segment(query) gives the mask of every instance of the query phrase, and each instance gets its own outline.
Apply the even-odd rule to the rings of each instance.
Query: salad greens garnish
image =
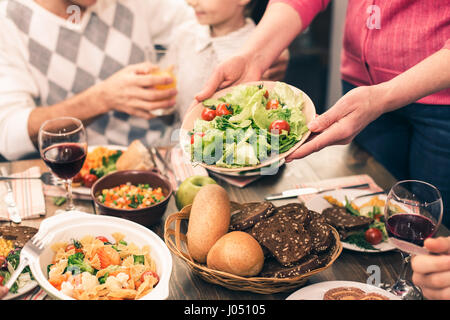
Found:
[[[275,86],[269,90],[262,85],[240,85],[235,87],[227,94],[217,99],[208,99],[203,102],[205,108],[216,110],[216,116],[212,119],[197,119],[191,132],[191,144],[185,146],[191,155],[191,160],[195,162],[201,162],[227,168],[232,168],[257,165],[272,156],[285,152],[294,146],[308,130],[303,112],[304,99],[287,84],[277,82]],[[283,126],[277,131],[272,130],[274,121],[284,121]],[[275,101],[276,108],[268,108],[270,101]],[[225,110],[225,115],[223,111],[219,114],[218,110]]]

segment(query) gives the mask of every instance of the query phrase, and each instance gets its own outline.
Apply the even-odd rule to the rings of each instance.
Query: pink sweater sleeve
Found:
[[[299,15],[301,19],[302,23],[302,28],[305,29],[319,12],[325,10],[331,0],[270,0],[269,5],[275,3],[280,2],[285,3],[291,6]]]
[[[450,51],[450,39],[448,39],[445,44],[444,47],[445,49],[449,49]]]

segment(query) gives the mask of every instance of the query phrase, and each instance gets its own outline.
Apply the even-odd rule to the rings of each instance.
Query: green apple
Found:
[[[191,176],[183,181],[180,185],[175,195],[176,204],[179,211],[180,210],[187,205],[192,204],[195,196],[202,186],[209,184],[218,184],[215,180],[207,176]]]

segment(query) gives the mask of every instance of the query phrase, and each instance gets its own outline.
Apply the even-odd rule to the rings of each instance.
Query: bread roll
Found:
[[[150,154],[148,150],[142,143],[140,140],[134,140],[119,158],[116,163],[116,167],[118,171],[125,170],[148,170],[153,168],[153,163],[152,163]]]
[[[201,263],[205,263],[208,252],[215,242],[227,232],[229,227],[231,214],[230,211],[230,200],[224,188],[216,184],[209,184],[200,188],[195,197],[192,205],[189,220],[187,234],[187,244],[188,250],[193,259]]]
[[[263,251],[260,245],[252,236],[245,232],[239,231],[233,231],[220,238],[213,246],[210,250],[207,256],[207,266],[212,269],[230,273],[235,275],[247,277],[248,276],[254,276],[260,273],[263,267],[264,261],[264,256]]]

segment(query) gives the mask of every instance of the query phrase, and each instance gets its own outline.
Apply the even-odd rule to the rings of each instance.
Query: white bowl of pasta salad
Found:
[[[167,299],[169,292],[169,284],[172,268],[172,258],[169,250],[161,238],[150,230],[138,224],[124,219],[107,216],[89,214],[76,211],[71,211],[45,219],[41,224],[39,233],[46,234],[46,246],[39,258],[31,262],[30,267],[33,275],[43,289],[53,298],[64,300],[159,300]]]

